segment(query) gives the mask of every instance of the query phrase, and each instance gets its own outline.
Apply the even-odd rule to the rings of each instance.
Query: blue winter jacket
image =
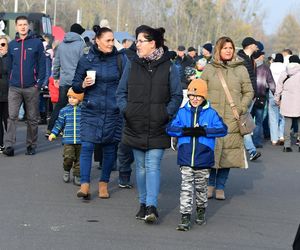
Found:
[[[89,49],[88,54],[84,54],[81,58],[78,64],[73,81],[73,92],[80,93],[84,92],[84,98],[82,104],[81,127],[81,140],[83,141],[95,143],[108,143],[119,142],[121,138],[121,134],[123,119],[116,102],[116,92],[121,75],[128,59],[124,53],[119,53],[114,46],[112,53],[104,54],[95,45]],[[82,88],[82,84],[86,76],[86,70],[96,70],[96,77],[95,84],[84,89]],[[122,65],[118,65],[118,60],[121,61]]]
[[[60,110],[59,115],[51,132],[53,135],[58,136],[60,132],[63,132],[63,144],[81,144],[80,135],[80,131],[81,109],[81,105],[71,106],[73,105],[68,104],[67,106]]]
[[[22,88],[26,88],[38,85],[40,88],[45,81],[46,65],[46,61],[43,43],[40,39],[36,38],[34,34],[30,30],[25,39],[19,38],[19,34],[17,33],[15,40],[10,42],[8,48],[8,60],[9,78],[9,82],[10,86]]]
[[[223,137],[227,135],[227,128],[222,119],[214,109],[210,105],[208,101],[204,105],[197,108],[191,107],[189,101],[184,107],[180,108],[175,118],[171,122],[167,128],[167,133],[173,137],[178,137],[178,156],[177,163],[181,166],[189,166],[197,168],[210,168],[214,166],[214,157],[215,137]],[[203,126],[206,132],[206,136],[197,137],[183,136],[183,127],[195,127],[198,125]]]

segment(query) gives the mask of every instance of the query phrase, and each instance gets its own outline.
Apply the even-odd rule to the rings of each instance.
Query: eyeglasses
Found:
[[[199,100],[199,101],[203,99],[203,97],[202,96],[194,95],[188,95],[188,98],[191,100],[195,100],[193,99]]]
[[[135,44],[141,43],[150,42],[149,40],[137,40],[136,39]]]
[[[2,43],[0,44],[2,48],[3,47],[4,47],[8,44],[6,43]]]

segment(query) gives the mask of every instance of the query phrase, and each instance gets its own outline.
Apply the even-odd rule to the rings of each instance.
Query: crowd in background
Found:
[[[17,37],[12,40],[6,36],[0,36],[0,152],[7,156],[13,157],[18,119],[27,121],[26,155],[35,155],[37,151],[38,125],[47,125],[45,136],[51,141],[62,135],[64,145],[63,162],[63,182],[70,182],[72,174],[74,185],[80,186],[76,196],[85,199],[91,199],[90,177],[93,158],[100,162],[99,197],[103,199],[110,198],[109,185],[111,171],[115,168],[119,170],[119,187],[129,189],[133,187],[131,183],[131,164],[135,162],[136,181],[139,195],[139,210],[135,217],[151,224],[158,219],[158,197],[160,185],[160,167],[164,152],[167,148],[178,149],[178,162],[182,176],[182,185],[180,199],[182,219],[177,229],[187,231],[191,226],[190,218],[193,195],[196,188],[197,224],[204,224],[207,199],[214,197],[218,200],[226,200],[225,189],[231,168],[248,168],[247,159],[254,162],[263,155],[258,149],[269,143],[275,146],[283,146],[283,152],[293,152],[293,143],[299,145],[298,131],[300,112],[298,97],[300,93],[300,59],[288,49],[284,49],[265,60],[264,44],[251,37],[244,37],[241,50],[236,51],[234,42],[228,37],[220,37],[215,45],[209,42],[202,45],[200,51],[180,44],[174,52],[165,46],[164,28],[156,29],[143,24],[135,30],[135,40],[123,39],[121,49],[117,49],[113,31],[108,27],[95,25],[92,30],[86,30],[79,24],[73,24],[61,43],[47,36],[37,36],[30,31],[27,17],[21,16],[16,19]],[[254,118],[256,126],[252,134],[241,136],[237,123],[221,84],[219,74],[223,75],[240,116],[249,111]],[[186,178],[191,178],[195,181],[191,184]],[[201,157],[207,162],[198,161]]]

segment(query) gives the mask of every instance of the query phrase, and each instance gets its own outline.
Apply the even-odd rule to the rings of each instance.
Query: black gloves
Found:
[[[183,128],[183,135],[186,136],[198,137],[202,136],[206,136],[206,132],[204,128],[205,127],[200,126],[198,127],[194,127],[196,128],[191,127],[187,127]]]

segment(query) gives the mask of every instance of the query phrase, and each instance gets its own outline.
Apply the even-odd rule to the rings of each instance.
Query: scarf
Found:
[[[164,53],[164,51],[162,47],[158,47],[160,48],[155,49],[150,55],[144,58],[147,61],[152,61],[160,59]]]

